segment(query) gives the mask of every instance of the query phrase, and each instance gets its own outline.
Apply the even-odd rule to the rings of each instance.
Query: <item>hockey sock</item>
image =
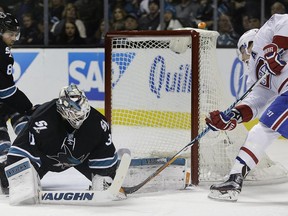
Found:
[[[236,158],[235,163],[231,170],[231,174],[238,173],[242,173],[244,177],[249,173],[250,169],[252,169],[258,164],[259,160],[263,155],[264,154],[266,149],[274,140],[280,136],[280,134],[267,127],[261,123],[260,123],[256,125],[249,131],[249,132],[246,140],[244,144],[240,149],[238,156]]]

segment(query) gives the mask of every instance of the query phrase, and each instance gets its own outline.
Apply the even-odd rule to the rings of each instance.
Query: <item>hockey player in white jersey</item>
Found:
[[[206,119],[207,125],[213,130],[233,130],[237,125],[237,123],[248,122],[256,117],[260,117],[259,123],[252,128],[248,134],[245,142],[240,149],[230,173],[229,179],[226,182],[212,185],[208,197],[215,199],[231,201],[237,201],[238,195],[241,191],[243,181],[251,169],[255,167],[269,145],[276,139],[281,136],[288,138],[288,66],[286,65],[288,60],[288,52],[286,51],[288,47],[288,14],[283,15],[275,14],[259,29],[253,29],[248,31],[241,36],[238,43],[239,58],[249,66],[247,83],[249,87],[268,71],[269,75],[257,86],[253,90],[248,96],[227,115],[220,111],[212,111]]]

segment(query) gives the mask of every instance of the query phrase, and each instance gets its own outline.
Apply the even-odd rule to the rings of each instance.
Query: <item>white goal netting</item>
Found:
[[[178,34],[167,31],[162,36],[159,32],[155,34],[144,32],[138,34],[118,33],[109,37],[111,39],[105,51],[108,58],[106,69],[112,76],[107,78],[111,80],[111,95],[107,97],[112,107],[106,112],[110,112],[113,138],[115,145],[119,148],[130,148],[133,158],[170,157],[191,141],[191,127],[195,126],[199,133],[206,127],[204,119],[209,112],[216,109],[225,110],[231,105],[226,102],[221,76],[217,69],[216,46],[217,32],[211,31],[197,30],[200,34],[193,34],[193,30],[185,30]],[[214,181],[222,180],[228,174],[240,147],[244,141],[248,131],[241,124],[232,132],[209,132],[199,141],[198,162],[197,166],[199,170],[197,174],[199,182]],[[250,180],[267,181],[287,178],[287,171],[280,165],[275,163],[266,156],[252,173],[246,178]],[[200,46],[190,45],[196,36]],[[191,159],[190,150],[183,154],[184,158]],[[192,106],[191,100],[196,94],[197,104]],[[197,113],[197,121],[192,121],[192,113]],[[193,73],[198,73],[198,76],[193,76]]]

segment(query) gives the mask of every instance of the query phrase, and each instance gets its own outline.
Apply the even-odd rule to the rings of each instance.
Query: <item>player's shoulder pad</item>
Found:
[[[47,110],[51,109],[54,105],[55,107],[55,111],[56,109],[56,103],[57,99],[53,99],[53,100],[46,102],[38,106],[36,110],[33,113],[31,117],[32,118],[36,118],[42,115],[47,112]]]

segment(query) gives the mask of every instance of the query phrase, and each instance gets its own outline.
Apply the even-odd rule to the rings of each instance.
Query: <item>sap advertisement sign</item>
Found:
[[[68,84],[73,83],[79,85],[80,88],[85,91],[86,95],[90,100],[99,101],[104,101],[104,67],[105,69],[104,60],[104,52],[96,52],[92,53],[86,52],[78,53],[80,52],[68,52]]]
[[[78,85],[80,89],[84,90],[86,95],[89,99],[92,106],[100,108],[104,107],[104,64],[104,49],[13,49],[12,51],[15,61],[13,71],[15,81],[20,89],[26,93],[33,103],[42,103],[52,99],[58,97],[59,90],[63,87],[73,83]]]
[[[14,77],[18,87],[27,94],[33,103],[42,103],[48,100],[58,97],[59,90],[63,87],[72,83],[77,84],[85,93],[93,106],[97,108],[104,108],[104,98],[105,60],[104,49],[94,49],[11,49],[15,60],[14,69]],[[235,49],[219,49],[217,52],[217,58],[218,68],[214,68],[219,71],[219,78],[223,80],[223,85],[228,97],[232,102],[244,92],[246,88],[245,82],[246,80],[244,65],[238,60]],[[133,63],[133,59],[126,68],[120,67],[125,70]],[[141,64],[151,64],[143,59]],[[117,59],[113,60],[112,64],[117,64]],[[125,71],[120,73],[125,74]]]

